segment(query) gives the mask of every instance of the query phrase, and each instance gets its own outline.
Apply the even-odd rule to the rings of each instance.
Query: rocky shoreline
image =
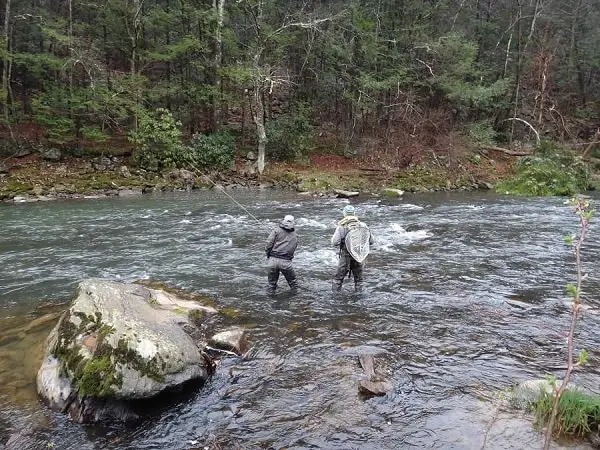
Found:
[[[44,202],[63,200],[96,199],[115,197],[134,197],[157,192],[188,192],[194,190],[260,190],[273,189],[297,191],[299,195],[306,195],[316,197],[351,197],[346,195],[337,193],[335,189],[311,191],[300,190],[296,187],[282,183],[260,183],[250,181],[244,184],[238,183],[218,184],[213,187],[194,187],[190,189],[170,186],[164,187],[123,187],[112,189],[104,189],[89,193],[69,193],[61,192],[38,195],[34,194],[24,194],[3,198],[1,202],[12,204]],[[493,189],[493,184],[482,182],[468,186],[464,186],[456,188],[428,188],[416,190],[409,190],[409,192],[443,192],[489,190]],[[366,195],[377,197],[382,195],[396,197],[402,196],[386,194],[387,188],[380,190],[375,189],[364,191],[352,196]]]
[[[261,177],[254,171],[247,160],[228,171],[204,174],[184,169],[175,169],[160,173],[149,172],[126,165],[122,157],[100,157],[91,159],[75,158],[70,160],[52,161],[41,159],[17,160],[0,171],[0,202],[15,204],[73,199],[95,199],[111,197],[129,197],[158,192],[182,192],[200,189],[233,190],[258,190],[275,189],[295,191],[301,194],[323,197],[340,197],[338,190],[346,190],[370,196],[396,196],[392,191],[420,192],[489,190],[494,187],[490,181],[497,181],[485,172],[457,178],[453,170],[418,166],[392,175],[387,171],[362,172],[350,169],[343,171],[329,168],[299,167],[292,165],[272,165]]]

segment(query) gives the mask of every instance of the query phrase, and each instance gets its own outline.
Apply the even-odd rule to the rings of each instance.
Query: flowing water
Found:
[[[207,191],[132,198],[0,206],[0,328],[22,330],[0,338],[0,443],[25,441],[30,448],[85,449],[293,448],[480,448],[487,432],[487,448],[539,448],[543,440],[526,414],[495,410],[497,395],[522,380],[564,373],[569,308],[563,285],[575,277],[574,257],[562,237],[577,230],[577,219],[562,199],[515,199],[484,193],[413,195],[399,200],[365,199],[355,202],[358,214],[370,225],[377,242],[367,260],[365,293],[355,295],[348,280],[341,295],[332,293],[329,285],[338,254],[328,243],[346,200],[305,197],[292,193],[235,191],[235,196],[258,221],[220,193]],[[56,319],[46,314],[61,311],[80,279],[96,277],[127,281],[148,277],[214,296],[221,307],[234,308],[240,313],[236,321],[250,330],[251,351],[246,359],[227,358],[203,388],[136,425],[83,426],[74,424],[61,414],[50,412],[36,400],[34,379],[44,338]],[[269,229],[286,214],[294,214],[301,243],[294,261],[303,289],[291,297],[283,279],[275,298],[265,296],[265,259],[262,247]],[[592,227],[583,256],[590,274],[585,283],[584,298],[590,304],[578,326],[576,339],[590,351],[590,364],[575,376],[575,382],[595,392],[599,391],[598,274],[593,271],[600,256],[596,227]],[[362,351],[377,351],[376,371],[393,382],[393,393],[368,400],[358,395],[357,384],[363,374],[356,355]]]

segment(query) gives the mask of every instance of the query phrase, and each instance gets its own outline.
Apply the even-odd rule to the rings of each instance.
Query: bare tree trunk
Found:
[[[574,12],[571,30],[570,56],[569,60],[571,68],[575,66],[577,73],[577,79],[581,102],[582,106],[585,107],[587,102],[583,71],[580,60],[579,53],[579,48],[577,38],[578,25],[580,14],[580,10],[582,7],[582,0],[579,0]]]
[[[254,120],[256,127],[258,143],[257,144],[257,167],[259,174],[263,175],[265,164],[265,158],[267,138],[265,124],[265,111],[262,80],[256,79],[254,87]]]
[[[3,40],[5,55],[3,62],[2,85],[3,93],[2,91],[3,101],[3,110],[5,118],[5,122],[8,123],[8,105],[9,77],[8,78],[10,61],[9,42],[10,16],[11,0],[6,0],[5,13],[5,17],[3,33]]]
[[[72,5],[72,0],[68,0],[69,16],[68,38],[69,46],[69,55],[71,59],[71,66],[69,72],[69,85],[70,95],[72,95],[73,85],[73,69],[74,65],[73,56],[73,28]]]
[[[263,55],[274,38],[288,29],[295,27],[306,29],[316,29],[318,25],[324,22],[331,21],[331,17],[303,22],[286,22],[280,27],[267,34],[262,31],[263,9],[263,0],[259,0],[255,2],[251,2],[247,0],[248,12],[253,22],[253,26],[256,37],[256,45],[253,56],[253,84],[254,90],[253,95],[254,111],[252,112],[256,128],[257,136],[257,149],[258,155],[257,166],[258,172],[262,175],[265,165],[265,156],[267,140],[265,125],[265,93],[267,86],[271,94],[274,85],[279,82],[274,81],[274,77],[269,66],[263,66],[262,61]]]
[[[503,74],[502,78],[506,78],[507,73],[508,69],[508,65],[510,57],[510,50],[512,41],[513,33],[511,29],[506,49],[506,55],[504,67]]]
[[[130,28],[129,21],[129,17],[125,17],[126,30],[131,42],[130,63],[130,73],[132,78],[132,82],[135,83],[134,78],[137,72],[136,62],[138,41],[141,30],[141,22],[140,18],[142,11],[144,0],[133,0],[134,9]],[[134,130],[137,131],[138,125],[138,115],[136,110],[134,113]],[[137,106],[140,93],[138,87],[135,88],[136,106]],[[126,8],[128,5],[129,0],[125,0]]]
[[[12,70],[12,30],[10,22],[11,6],[11,0],[6,0],[5,17],[3,34],[5,49],[5,56],[3,62],[2,85],[2,99],[3,103],[4,125],[8,128],[12,141],[16,144],[16,140],[10,123],[9,110],[9,99],[12,105],[13,104],[11,85],[10,83]]]
[[[538,15],[540,15],[543,8],[543,4],[542,0],[535,0],[535,6],[534,11],[532,19],[530,26],[530,30],[523,49],[523,53],[525,53],[535,31],[536,22]]]
[[[549,63],[552,57],[551,55],[546,55],[542,58],[541,79],[541,84],[539,96],[540,100],[538,119],[537,123],[540,128],[543,124],[543,116],[545,101],[549,71],[548,70]]]
[[[517,31],[517,58],[515,82],[514,101],[514,117],[518,117],[518,113],[520,88],[520,79],[521,75],[523,54],[522,53],[522,41],[521,43],[522,31],[521,23],[522,15],[522,0],[518,0],[517,4],[518,10],[516,15]],[[515,123],[513,120],[511,123],[511,131],[509,137],[509,148],[512,147],[514,137]]]
[[[220,108],[221,104],[220,99],[222,88],[222,81],[220,75],[220,71],[222,64],[222,31],[224,20],[224,12],[225,0],[213,0],[213,6],[216,10],[217,16],[217,22],[215,32],[215,46],[214,69],[214,83],[215,93],[213,94],[212,109],[212,114],[213,130],[218,131],[221,114]]]
[[[8,98],[12,106],[14,104],[14,100],[11,82],[12,76],[12,70],[13,66],[12,62],[13,62],[11,57],[9,57],[8,60],[7,86],[8,94]],[[12,35],[13,29],[12,24],[9,28],[8,41],[9,42],[8,47],[8,51],[9,55],[12,55],[13,45],[13,40]],[[11,137],[12,135],[12,129],[11,131]],[[14,141],[14,136],[13,139]]]

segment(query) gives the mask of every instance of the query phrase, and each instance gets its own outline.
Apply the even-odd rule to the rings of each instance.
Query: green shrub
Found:
[[[231,134],[227,132],[221,132],[210,134],[195,134],[192,139],[191,145],[188,152],[189,161],[195,166],[203,168],[218,169],[225,169],[229,167],[234,160],[234,147],[235,137]]]
[[[479,145],[486,146],[493,146],[497,145],[496,140],[497,134],[493,127],[491,122],[486,120],[469,124],[467,130],[468,128],[468,134],[471,140],[475,143]]]
[[[314,145],[314,139],[313,135],[314,127],[310,119],[313,110],[304,103],[297,104],[292,113],[281,116],[274,120],[267,123],[266,129],[268,140],[266,148],[267,154],[272,158],[278,160],[292,160],[300,158],[310,152]]]
[[[170,111],[159,107],[154,114],[145,114],[140,117],[138,131],[130,133],[129,139],[137,145],[137,150],[134,155],[134,162],[140,167],[149,170],[157,171],[163,169],[178,167],[185,161],[186,153],[182,143],[182,134],[180,129],[181,123],[175,120]]]
[[[589,167],[580,156],[561,149],[554,144],[545,142],[536,149],[535,155],[521,158],[517,166],[517,171],[514,176],[498,184],[496,188],[498,192],[520,195],[548,196],[552,195],[569,196],[586,190],[590,187],[591,177],[591,172]]]
[[[579,436],[584,436],[600,424],[600,397],[588,395],[577,390],[567,390],[562,393],[558,405],[555,429],[559,435],[564,434]],[[534,413],[538,424],[546,424],[550,417],[552,411],[553,399],[552,395],[544,394],[533,406]]]

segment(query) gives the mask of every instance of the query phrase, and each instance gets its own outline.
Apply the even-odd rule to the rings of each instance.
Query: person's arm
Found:
[[[370,236],[369,237],[369,244],[372,245],[376,242],[375,241],[373,235],[369,229]]]
[[[276,238],[276,230],[273,230],[270,234],[266,241],[265,250],[267,258],[270,256],[270,252],[272,251]]]
[[[340,246],[340,245],[342,241],[342,227],[337,226],[334,234],[331,239],[331,242],[333,246]]]

